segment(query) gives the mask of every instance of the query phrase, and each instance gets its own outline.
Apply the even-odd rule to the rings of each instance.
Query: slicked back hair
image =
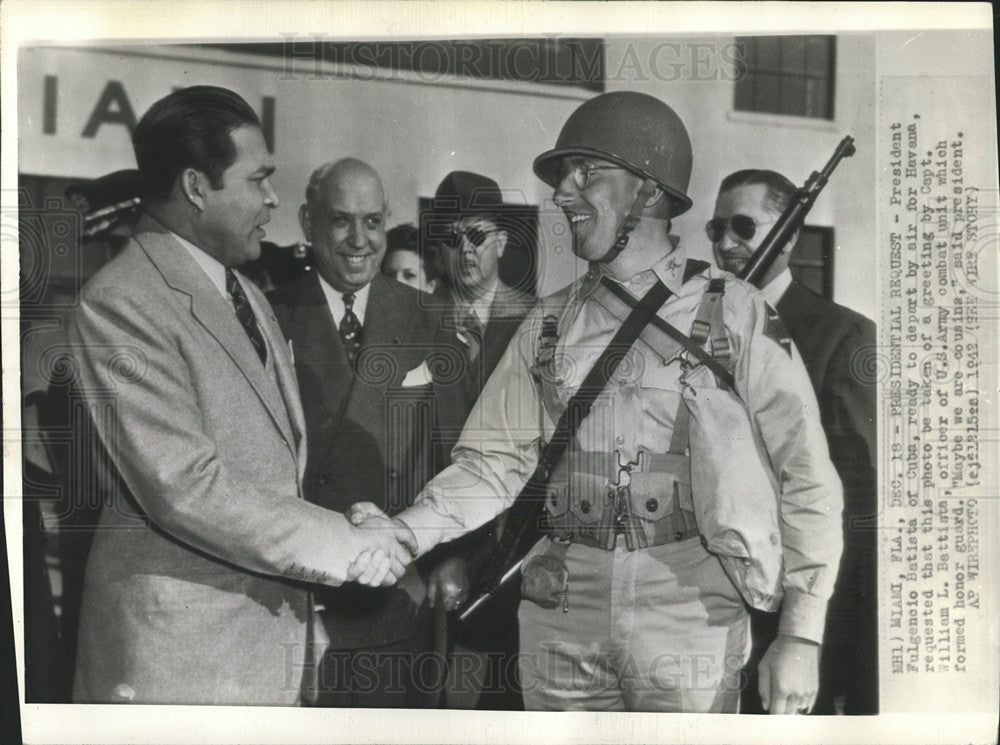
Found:
[[[187,168],[193,168],[206,174],[213,189],[223,188],[223,173],[235,161],[236,149],[230,133],[243,126],[260,127],[259,117],[243,98],[231,90],[214,86],[191,86],[174,92],[154,103],[138,123],[132,136],[137,165],[140,172],[144,200],[159,201],[167,198],[179,175]]]
[[[770,208],[779,213],[783,212],[791,202],[799,189],[789,179],[776,171],[763,169],[745,169],[733,173],[725,177],[721,183],[719,189],[720,194],[742,186],[764,185],[767,189],[767,197]]]

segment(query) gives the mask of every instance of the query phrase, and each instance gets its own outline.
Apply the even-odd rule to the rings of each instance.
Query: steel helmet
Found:
[[[687,194],[692,165],[692,148],[688,133],[682,121],[672,109],[657,98],[639,92],[622,91],[601,94],[583,103],[570,116],[562,128],[554,148],[543,153],[534,160],[533,168],[536,175],[555,189],[559,163],[564,156],[579,155],[592,156],[620,165],[645,178],[652,178],[671,198],[671,216],[677,216],[688,210],[693,203]]]

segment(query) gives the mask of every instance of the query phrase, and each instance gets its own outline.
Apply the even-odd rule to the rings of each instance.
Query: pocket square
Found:
[[[407,372],[402,383],[402,387],[413,387],[427,385],[431,384],[432,378],[430,371],[425,360],[419,366]]]

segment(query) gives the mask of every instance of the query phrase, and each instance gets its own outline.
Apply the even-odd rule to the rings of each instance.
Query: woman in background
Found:
[[[387,232],[387,250],[381,266],[383,274],[424,292],[433,293],[439,284],[440,274],[433,255],[421,250],[419,238],[419,230],[412,224],[407,223],[396,226]]]

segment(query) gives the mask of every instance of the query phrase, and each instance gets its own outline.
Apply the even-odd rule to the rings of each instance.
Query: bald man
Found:
[[[292,349],[306,420],[308,455],[303,488],[308,501],[345,513],[354,501],[373,501],[391,516],[401,511],[431,476],[435,399],[457,393],[432,376],[433,357],[463,359],[457,340],[446,349],[439,319],[426,306],[426,294],[382,275],[379,270],[386,248],[387,203],[381,179],[370,165],[351,157],[319,167],[312,175],[299,216],[304,236],[311,242],[317,269],[273,291],[271,303]],[[432,636],[424,582],[412,566],[395,587],[335,590],[317,597],[331,644],[320,669],[320,706],[409,707],[424,705],[420,683],[433,676],[413,668],[422,658],[427,662]]]

